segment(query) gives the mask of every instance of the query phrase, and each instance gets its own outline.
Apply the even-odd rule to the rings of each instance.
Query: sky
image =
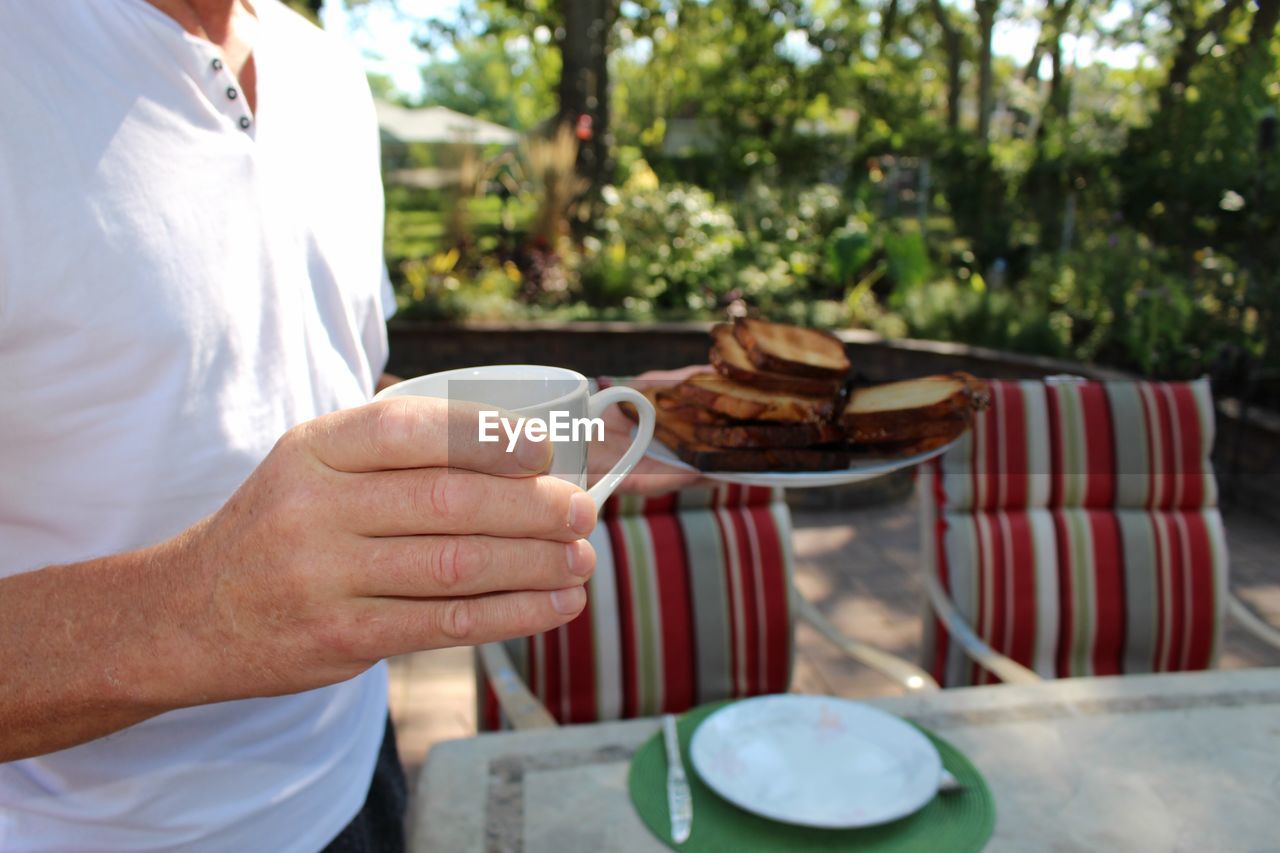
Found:
[[[446,21],[456,21],[459,5],[453,0],[397,0],[401,15],[388,3],[374,3],[355,13],[349,12],[341,0],[326,0],[322,17],[325,28],[345,38],[365,56],[368,71],[388,76],[396,88],[413,99],[422,95],[422,83],[418,68],[428,59],[414,44],[415,20],[437,18]],[[1115,67],[1132,68],[1147,58],[1140,45],[1132,45],[1120,49],[1099,47],[1092,37],[1064,37],[1065,54],[1073,64],[1104,63]],[[995,53],[1008,57],[1023,65],[1030,59],[1038,32],[1036,25],[1028,20],[1006,19],[998,22],[993,35]],[[1110,15],[1118,19],[1129,13],[1127,4],[1117,3]],[[957,8],[972,8],[972,0],[953,0]]]

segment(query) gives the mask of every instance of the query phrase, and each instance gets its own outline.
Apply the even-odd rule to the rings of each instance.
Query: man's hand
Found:
[[[204,645],[237,650],[225,670],[254,694],[297,691],[350,678],[382,658],[410,651],[485,642],[547,631],[572,619],[585,605],[584,583],[595,567],[595,554],[584,539],[597,521],[594,503],[579,487],[542,474],[550,462],[551,444],[524,441],[511,453],[502,444],[478,442],[477,406],[418,397],[399,397],[324,417],[289,432],[220,512],[190,531],[182,542],[207,590]]]
[[[707,482],[698,473],[665,464],[645,456],[637,465],[616,492],[649,495],[658,495]],[[588,457],[589,482],[593,483],[610,470],[631,444],[631,434],[635,424],[615,406],[610,406],[602,416],[605,423],[605,442],[590,445]],[[708,370],[708,365],[694,365],[674,370],[645,372],[626,383],[642,390],[653,385],[675,384],[693,374]]]
[[[583,585],[595,567],[595,554],[585,539],[597,520],[590,496],[572,484],[542,474],[551,459],[550,443],[522,443],[510,454],[503,444],[478,442],[478,406],[405,396],[321,417],[288,432],[222,509],[173,539],[144,550],[0,579],[0,738],[0,761],[40,754],[101,736],[167,710],[197,704],[302,691],[351,678],[385,657],[410,651],[484,642],[548,631],[575,618],[586,603]]]

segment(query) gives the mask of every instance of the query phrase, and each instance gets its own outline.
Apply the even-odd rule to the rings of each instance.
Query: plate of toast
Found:
[[[713,327],[709,368],[674,384],[636,385],[656,407],[656,429],[648,454],[657,461],[702,472],[709,479],[738,484],[795,488],[841,485],[865,480],[917,464],[943,452],[969,428],[973,412],[987,405],[986,383],[964,373],[928,376],[878,384],[850,381],[852,367],[842,341],[821,330],[743,318]]]

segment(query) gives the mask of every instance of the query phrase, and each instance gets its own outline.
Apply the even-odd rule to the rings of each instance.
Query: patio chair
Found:
[[[915,665],[840,635],[792,586],[791,517],[780,490],[723,485],[713,489],[692,489],[657,498],[622,497],[609,500],[590,539],[599,557],[584,614],[564,627],[528,638],[482,646],[477,651],[478,722],[481,731],[507,726],[519,729],[681,712],[705,701],[787,691],[791,679],[796,619],[807,621],[844,651],[913,690],[938,688],[931,678]]]
[[[1249,611],[1229,591],[1227,551],[1210,456],[1215,431],[1210,383],[1098,382],[1063,378],[1040,381],[992,382],[992,406],[975,418],[974,429],[942,457],[922,467],[918,481],[925,583],[931,615],[926,618],[923,664],[943,686],[1034,681],[1044,678],[1205,669],[1216,663],[1228,614],[1259,638],[1280,648],[1280,634]]]

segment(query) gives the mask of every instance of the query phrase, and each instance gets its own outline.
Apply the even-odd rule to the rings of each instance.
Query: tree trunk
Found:
[[[1249,32],[1249,46],[1251,51],[1266,47],[1280,24],[1280,0],[1256,0],[1257,8]]]
[[[1184,21],[1183,35],[1175,51],[1165,85],[1158,96],[1161,110],[1168,110],[1181,100],[1194,68],[1202,58],[1199,46],[1207,35],[1223,33],[1227,27],[1233,14],[1244,4],[1244,0],[1227,0],[1200,26],[1193,20]],[[1266,0],[1262,2],[1265,9]]]
[[[998,4],[998,0],[978,0],[975,4],[979,22],[980,45],[979,49],[978,114],[978,137],[983,144],[989,143],[992,105],[993,66],[992,47],[992,36]]]
[[[896,27],[899,15],[899,0],[890,0],[882,16],[882,23],[880,45],[880,52],[882,56],[885,51],[893,42],[896,34]]]
[[[563,22],[563,37],[559,45],[562,58],[562,70],[559,88],[559,105],[558,122],[573,127],[579,141],[578,171],[589,183],[588,195],[594,195],[609,180],[609,118],[608,41],[617,10],[616,0],[560,0]]]
[[[1062,39],[1073,11],[1075,0],[1064,0],[1060,6],[1054,6],[1054,0],[1050,0],[1050,21],[1051,31],[1048,43],[1048,51],[1051,73],[1045,111],[1041,124],[1042,129],[1045,123],[1044,119],[1062,120],[1067,117],[1069,110],[1069,91],[1065,75]]]
[[[963,36],[951,21],[947,11],[940,0],[932,0],[931,7],[942,34],[942,40],[947,62],[947,129],[953,133],[959,129],[960,103],[963,89],[962,68],[964,48]]]

